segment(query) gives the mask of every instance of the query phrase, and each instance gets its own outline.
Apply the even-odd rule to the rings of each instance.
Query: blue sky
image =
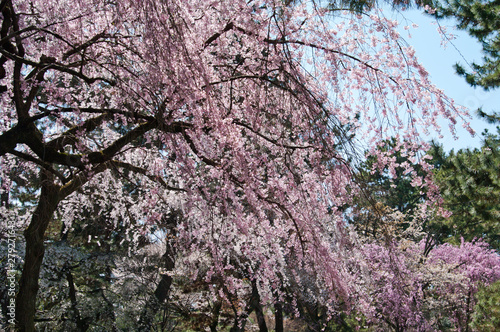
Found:
[[[453,65],[458,62],[468,69],[466,61],[481,63],[481,46],[476,40],[469,37],[466,32],[454,29],[454,20],[439,21],[440,25],[448,27],[448,31],[458,36],[445,49],[441,45],[441,37],[436,30],[438,26],[434,24],[435,20],[423,14],[417,10],[409,10],[397,13],[386,9],[385,14],[389,17],[396,18],[401,24],[401,33],[409,44],[413,46],[420,61],[428,71],[434,84],[440,88],[458,104],[468,107],[473,114],[477,108],[482,107],[484,111],[500,110],[500,89],[487,92],[480,88],[473,88],[468,85],[463,78],[456,75]],[[468,147],[480,147],[482,138],[481,133],[486,127],[495,132],[495,126],[489,124],[473,115],[471,125],[477,134],[473,137],[459,125],[457,128],[458,140],[454,140],[447,128],[447,124],[443,123],[443,133],[444,138],[438,141],[444,145],[445,150],[457,149]],[[403,30],[403,26],[411,26],[408,31]],[[411,28],[412,23],[416,23],[419,27]],[[428,138],[437,139],[437,134]],[[411,38],[407,37],[409,31]]]

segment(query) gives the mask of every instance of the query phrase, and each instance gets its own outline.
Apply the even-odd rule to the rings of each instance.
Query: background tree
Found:
[[[363,248],[364,254],[369,255],[376,266],[372,271],[372,278],[369,287],[372,291],[372,314],[368,316],[371,322],[395,331],[402,331],[408,329],[422,330],[422,331],[434,329],[441,330],[469,330],[474,306],[476,301],[474,297],[482,282],[489,284],[497,280],[500,276],[497,268],[500,263],[500,258],[496,252],[488,248],[488,244],[482,242],[470,243],[462,242],[461,246],[439,245],[435,247],[424,257],[425,240],[418,244],[412,241],[402,241],[389,248],[372,243],[367,245]]]
[[[500,29],[500,23],[498,19],[498,14],[500,7],[500,3],[495,0],[444,0],[440,1],[431,1],[427,4],[432,8],[426,10],[438,19],[447,18],[454,18],[457,22],[457,28],[467,31],[469,35],[476,39],[481,43],[484,56],[482,64],[472,63],[472,73],[459,64],[455,66],[457,73],[465,78],[468,83],[473,86],[480,86],[486,90],[500,86],[500,60],[499,56],[500,46],[500,38],[498,33]]]
[[[435,145],[431,153],[440,164],[436,171],[436,182],[440,187],[443,200],[443,207],[452,213],[448,218],[439,218],[433,222],[433,226],[443,241],[448,241],[456,244],[460,242],[462,237],[470,242],[475,238],[482,238],[494,248],[498,249],[500,245],[500,226],[498,221],[500,217],[500,184],[499,180],[500,150],[500,141],[498,135],[486,133],[481,148],[475,149],[462,149],[456,152],[444,153],[441,147]]]
[[[477,299],[476,308],[471,326],[481,331],[494,331],[500,329],[500,281],[498,281],[486,287],[482,287],[476,295]]]

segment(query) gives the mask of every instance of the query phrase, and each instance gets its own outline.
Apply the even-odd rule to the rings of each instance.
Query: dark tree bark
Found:
[[[233,308],[235,312],[235,321],[233,326],[229,332],[244,332],[245,330],[246,320],[251,313],[255,311],[260,332],[268,332],[267,326],[265,320],[265,318],[262,307],[256,281],[252,279],[252,291],[248,305],[246,311],[242,315],[238,316],[237,311]]]
[[[161,306],[168,297],[172,281],[172,277],[167,275],[163,275],[153,295],[149,299],[146,304],[142,312],[137,325],[137,331],[150,332],[154,322],[154,318],[156,314],[159,310]]]
[[[60,201],[59,194],[59,186],[55,185],[51,174],[42,170],[41,173],[41,192],[38,205],[24,234],[26,241],[26,251],[24,265],[19,284],[19,292],[16,299],[16,318],[19,330],[22,332],[31,332],[35,331],[35,326],[34,321],[36,310],[36,300],[39,287],[38,281],[45,250],[44,245],[44,234]]]
[[[265,320],[265,318],[262,307],[259,293],[258,292],[257,284],[255,280],[252,280],[252,288],[251,305],[255,311],[260,332],[268,332],[267,326]]]
[[[275,332],[282,332],[284,331],[283,322],[283,310],[282,305],[281,303],[277,301],[274,305],[275,311]]]
[[[159,283],[153,295],[149,298],[144,307],[137,324],[137,331],[149,332],[153,325],[155,316],[158,311],[169,295],[172,282],[172,277],[167,274],[163,274]],[[172,271],[175,266],[175,253],[176,255],[174,237],[170,238],[172,239],[167,240],[166,251],[162,258],[163,260],[166,271]],[[178,221],[181,216],[179,211],[174,211],[166,221],[166,225],[170,230],[171,232],[175,233]]]
[[[26,243],[26,249],[23,269],[19,283],[19,291],[16,298],[16,321],[19,331],[24,332],[31,332],[35,331],[36,300],[39,287],[38,281],[41,267],[45,253],[44,240],[45,233],[56,209],[60,201],[72,193],[86,183],[89,179],[88,174],[82,173],[75,176],[72,180],[62,187],[58,186],[55,182],[54,175],[46,169],[40,170],[41,188],[41,192],[38,204],[32,216],[29,226],[24,232]],[[103,171],[109,167],[110,163],[103,163],[93,169],[93,174],[97,174]]]
[[[69,290],[69,295],[71,303],[71,305],[75,318],[77,327],[80,332],[85,332],[89,329],[89,325],[86,319],[82,319],[78,306],[76,295],[76,288],[75,288],[73,276],[71,272],[71,269],[68,265],[67,269],[68,269],[66,273],[66,278],[68,282]]]
[[[211,332],[217,332],[217,328],[219,319],[220,311],[222,306],[222,302],[219,300],[217,300],[214,304],[214,306],[212,312],[212,319],[209,327],[210,327]]]
[[[243,332],[245,331],[246,319],[251,312],[251,310],[248,314],[244,314],[243,317],[239,316],[236,315],[235,318],[234,324],[230,330],[230,332]]]

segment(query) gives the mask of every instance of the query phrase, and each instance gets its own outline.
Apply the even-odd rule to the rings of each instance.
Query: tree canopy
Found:
[[[500,204],[499,167],[500,163],[499,154],[499,136],[487,132],[481,149],[461,149],[456,152],[452,151],[448,154],[444,153],[438,146],[434,146],[433,153],[441,162],[436,172],[436,181],[441,188],[445,208],[453,214],[449,217],[435,222],[443,227],[440,231],[443,240],[458,243],[462,237],[468,240],[476,238],[483,238],[495,248],[499,248],[500,242],[499,233]]]
[[[412,186],[426,192],[428,199],[420,206],[422,215],[432,208],[438,196],[424,155],[427,145],[419,133],[440,129],[436,119],[445,118],[451,125],[468,114],[429,82],[428,74],[396,31],[397,22],[387,19],[376,9],[366,14],[333,13],[313,1],[287,3],[280,0],[240,1],[157,0],[133,1],[2,0],[1,56],[0,139],[3,239],[9,238],[11,229],[19,232],[19,274],[14,323],[20,331],[34,331],[37,325],[50,329],[87,331],[92,325],[139,330],[176,328],[160,320],[162,308],[172,313],[173,286],[186,278],[202,288],[210,308],[207,326],[216,331],[221,310],[232,311],[232,331],[241,331],[251,311],[256,315],[260,331],[266,330],[263,305],[274,307],[277,330],[283,330],[283,315],[322,318],[325,324],[334,319],[344,324],[339,313],[357,310],[369,323],[397,329],[442,325],[443,317],[429,316],[427,299],[458,288],[457,298],[444,297],[443,309],[455,304],[453,326],[467,326],[478,283],[488,284],[498,279],[499,257],[482,242],[440,246],[422,252],[418,225],[386,241],[355,234],[344,217],[353,200],[364,192],[356,173],[365,149],[374,157],[373,172],[387,170],[396,179],[400,167]],[[398,155],[413,161],[422,173],[398,159]],[[390,312],[391,304],[407,303],[403,310]],[[449,269],[457,271],[459,279],[450,279]],[[392,149],[379,149],[391,139]],[[63,296],[53,289],[67,289],[67,297]],[[390,289],[394,297],[381,294]],[[389,284],[380,280],[391,275]],[[187,310],[178,304],[176,312]]]

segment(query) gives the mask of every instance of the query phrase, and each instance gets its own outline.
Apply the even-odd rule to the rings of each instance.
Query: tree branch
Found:
[[[139,167],[133,165],[128,163],[116,160],[111,160],[113,161],[109,161],[116,167],[123,168],[133,172],[141,174],[147,177],[152,181],[154,182],[158,182],[164,187],[169,190],[182,192],[186,192],[186,190],[182,188],[173,187],[168,185],[161,177],[153,175],[148,173],[146,169]]]
[[[16,64],[20,64],[29,65],[33,67],[44,69],[46,71],[52,69],[70,74],[83,80],[88,84],[92,84],[98,81],[103,81],[113,86],[117,83],[104,77],[99,77],[91,78],[86,76],[82,73],[69,68],[65,65],[56,62],[50,63],[37,62],[29,60],[15,54],[9,53],[4,49],[0,48],[0,53],[9,59],[13,60]]]
[[[28,154],[14,150],[9,152],[10,153],[14,155],[27,161],[33,162],[34,163],[44,168],[55,175],[61,180],[63,184],[68,182],[68,180],[63,174],[56,170],[49,164],[38,159]]]

